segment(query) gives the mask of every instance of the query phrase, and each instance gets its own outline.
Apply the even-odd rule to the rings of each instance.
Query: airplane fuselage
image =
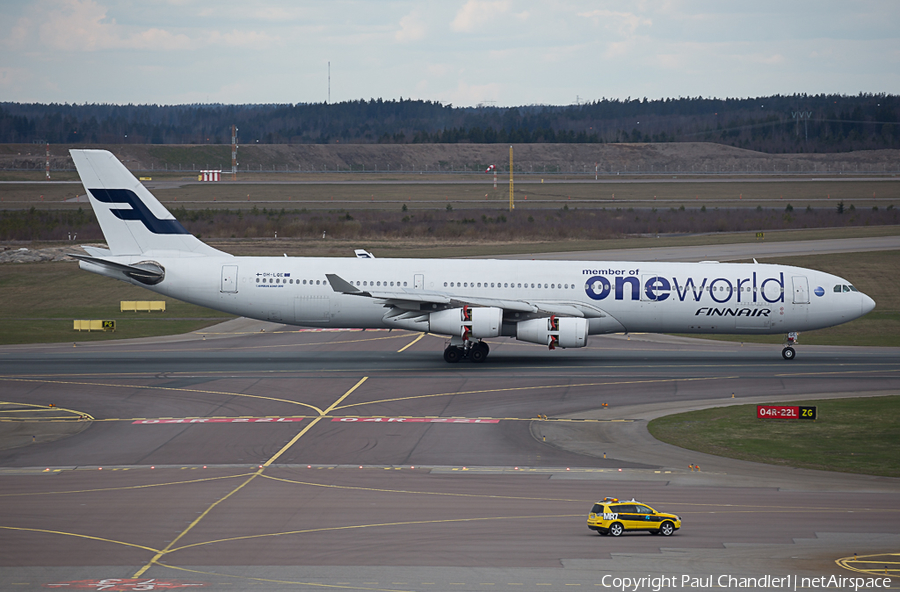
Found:
[[[246,317],[310,327],[374,328],[397,327],[383,320],[387,310],[383,301],[334,291],[325,274],[336,274],[363,290],[441,293],[461,297],[496,299],[572,307],[589,320],[589,334],[617,332],[746,333],[779,333],[811,330],[843,323],[867,312],[864,294],[846,289],[847,281],[823,272],[789,266],[762,264],[592,262],[564,261],[386,259],[264,257],[155,258],[166,270],[164,281],[152,286],[132,283],[181,300]],[[528,311],[504,313],[504,325],[530,317]],[[422,303],[419,310],[428,312],[433,304]]]

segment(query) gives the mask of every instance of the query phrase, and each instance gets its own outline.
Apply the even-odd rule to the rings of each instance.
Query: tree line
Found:
[[[605,99],[569,106],[459,107],[432,101],[405,99],[394,100],[372,99],[336,103],[260,104],[234,105],[218,104],[150,105],[0,103],[0,143],[128,144],[226,144],[231,142],[231,126],[236,124],[240,143],[288,144],[369,143],[568,143],[708,141],[771,153],[840,152],[864,149],[900,148],[900,101],[896,95],[862,93],[858,95],[782,95],[737,99],[696,98],[636,99]]]

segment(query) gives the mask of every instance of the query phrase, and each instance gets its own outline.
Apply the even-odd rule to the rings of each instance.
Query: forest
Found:
[[[605,143],[712,142],[769,153],[827,153],[900,147],[900,101],[896,95],[862,93],[858,95],[780,95],[752,98],[729,98],[603,99],[570,106],[460,107],[427,100],[399,99],[372,99],[336,103],[260,104],[235,105],[217,104],[162,105],[68,104],[32,104],[0,102],[0,143],[133,144],[230,144],[232,124],[237,126],[239,143],[285,144],[542,143]]]

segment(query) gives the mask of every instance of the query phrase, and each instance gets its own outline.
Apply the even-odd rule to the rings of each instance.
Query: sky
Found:
[[[900,0],[813,1],[725,0],[590,1],[446,0],[441,1],[343,0],[2,0],[0,10],[0,102],[155,104],[216,103],[320,103],[328,100],[330,63],[330,101],[413,98],[461,106],[569,105],[604,98],[747,97],[801,93],[900,93]]]

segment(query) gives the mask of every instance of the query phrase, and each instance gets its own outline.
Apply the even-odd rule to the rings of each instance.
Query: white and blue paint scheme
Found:
[[[208,246],[186,231],[165,207],[107,150],[71,150],[71,154],[109,247],[105,249],[86,247],[87,256],[79,255],[80,268],[137,285],[167,296],[241,316],[302,326],[346,328],[397,328],[445,335],[451,338],[443,356],[450,363],[465,358],[482,363],[490,351],[484,339],[505,336],[554,348],[585,347],[589,335],[623,332],[720,333],[737,334],[789,334],[841,324],[865,315],[875,307],[874,301],[843,278],[809,269],[773,264],[667,263],[413,259],[377,259],[360,249],[354,258],[236,257]],[[785,360],[795,357],[792,338],[782,352]]]

